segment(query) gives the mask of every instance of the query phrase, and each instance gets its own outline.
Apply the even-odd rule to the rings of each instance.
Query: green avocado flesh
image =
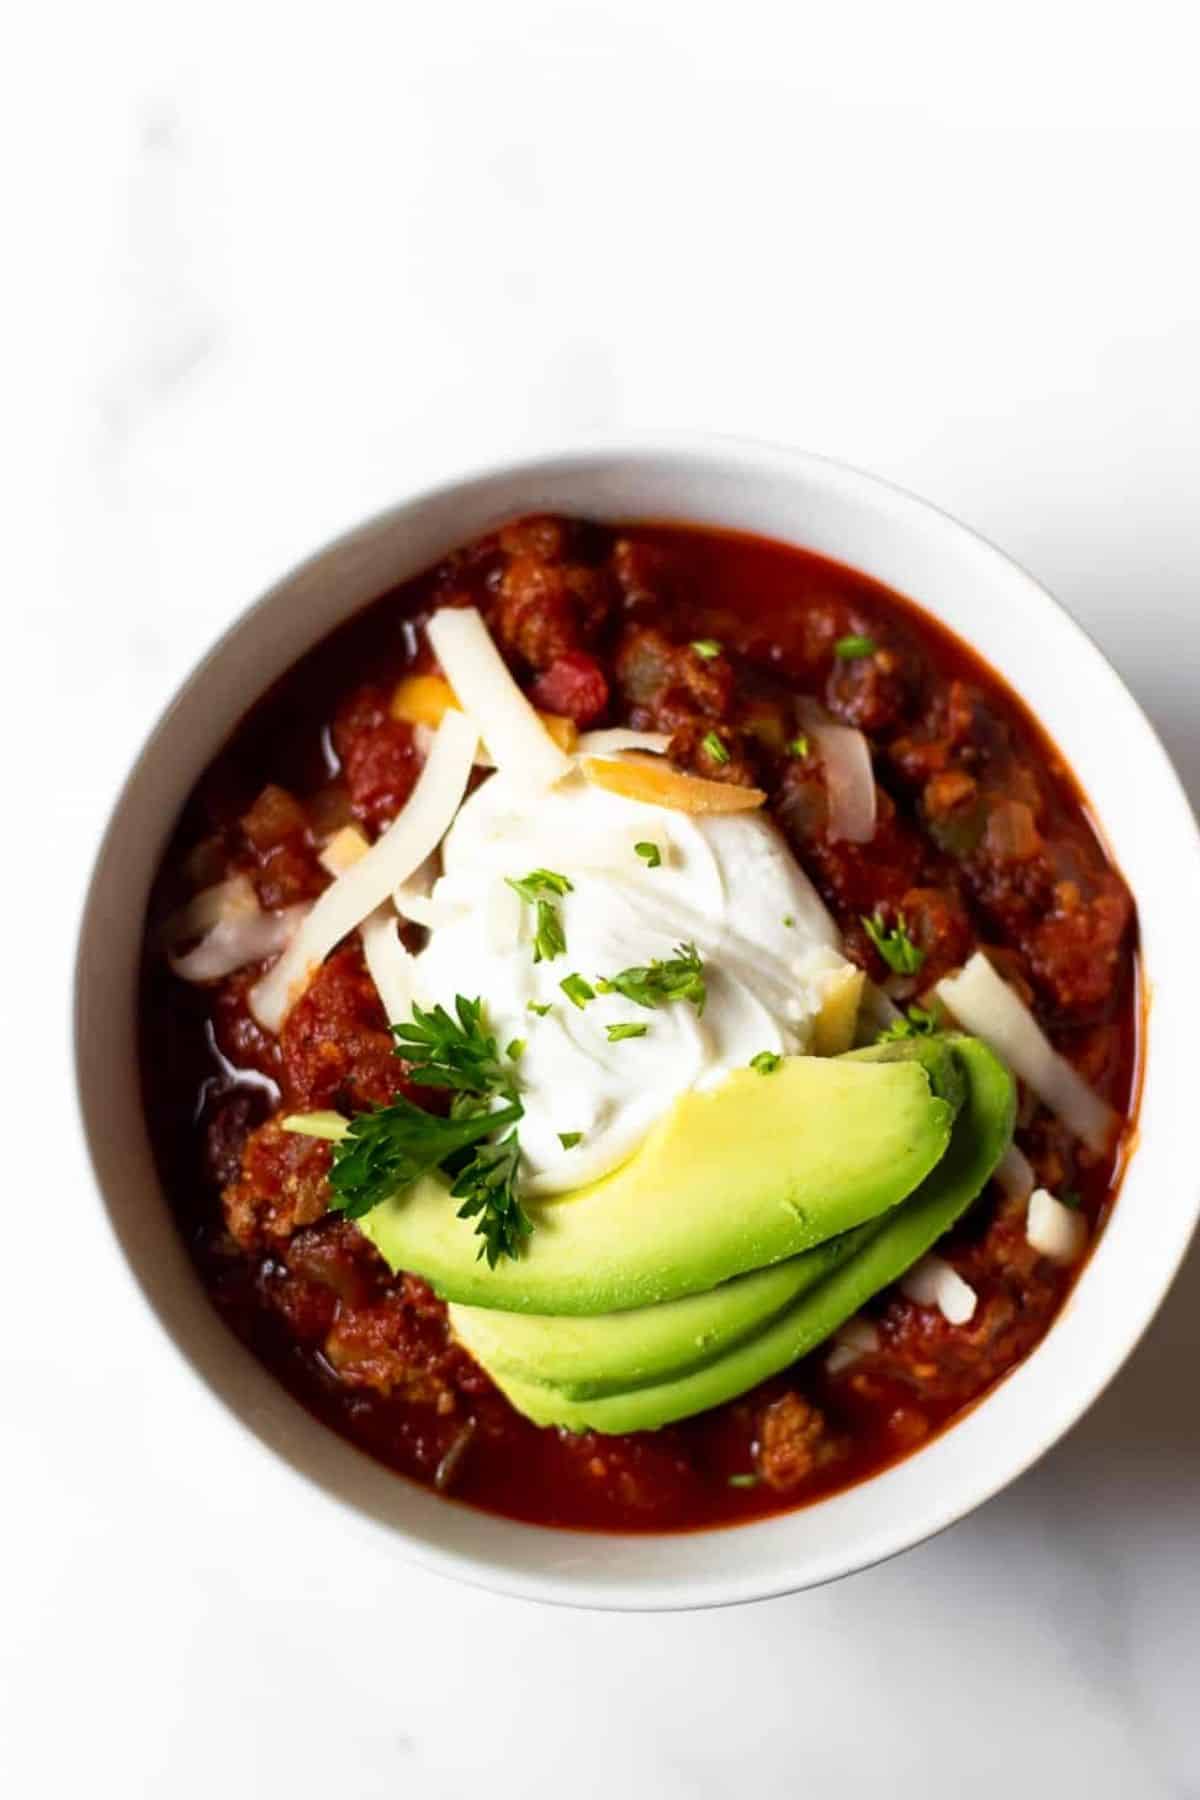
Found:
[[[872,1221],[799,1255],[723,1283],[705,1293],[627,1311],[587,1316],[551,1316],[451,1305],[448,1316],[454,1335],[481,1365],[493,1373],[555,1387],[569,1399],[586,1399],[660,1382],[713,1359],[758,1330],[841,1264],[879,1227]]]
[[[561,1388],[507,1373],[481,1355],[480,1360],[516,1409],[537,1423],[612,1434],[654,1429],[733,1399],[814,1349],[882,1288],[898,1278],[942,1236],[980,1192],[1010,1142],[1015,1111],[1015,1086],[1007,1068],[979,1040],[961,1039],[954,1046],[968,1092],[945,1157],[916,1192],[859,1243],[845,1261],[754,1333],[706,1362],[662,1381],[594,1397],[571,1397]]]
[[[472,1221],[460,1219],[442,1178],[427,1177],[365,1216],[360,1225],[392,1268],[421,1275],[447,1300],[504,1311],[580,1315],[619,1312],[706,1292],[738,1275],[789,1259],[890,1210],[912,1192],[944,1155],[954,1120],[955,1101],[934,1091],[954,1066],[937,1069],[943,1047],[928,1040],[901,1056],[787,1057],[772,1074],[738,1069],[712,1090],[683,1094],[629,1162],[599,1181],[529,1209],[535,1228],[521,1257],[489,1267],[481,1260]]]

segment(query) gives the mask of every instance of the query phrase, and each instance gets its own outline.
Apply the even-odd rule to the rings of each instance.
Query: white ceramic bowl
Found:
[[[760,1598],[827,1581],[890,1556],[950,1524],[1011,1481],[1073,1424],[1117,1371],[1160,1304],[1197,1220],[1200,1183],[1188,1145],[1195,1114],[1193,954],[1200,907],[1200,849],[1190,808],[1151,727],[1102,655],[1047,593],[1000,552],[932,507],[867,475],[810,456],[721,440],[668,440],[589,450],[489,469],[412,497],[318,553],[243,614],[189,678],[154,729],[115,807],[86,901],[77,968],[77,1062],[83,1114],[97,1178],[116,1236],[145,1298],[189,1366],[266,1445],[332,1501],[313,1529],[339,1530],[347,1507],[376,1525],[399,1551],[432,1569],[509,1593],[562,1603],[633,1609],[694,1607]],[[1075,1293],[1044,1342],[985,1402],[918,1454],[862,1485],[796,1513],[723,1531],[633,1537],[561,1532],[513,1523],[444,1500],[377,1465],[308,1415],[244,1350],[209,1307],[158,1187],[141,1110],[135,1042],[135,981],[145,900],[155,866],[185,796],[224,738],[255,698],[302,652],[363,603],[510,515],[542,509],[612,518],[668,519],[737,528],[800,544],[863,571],[918,602],[975,646],[1013,684],[1068,757],[1137,900],[1150,1003],[1139,1141],[1112,1219]]]

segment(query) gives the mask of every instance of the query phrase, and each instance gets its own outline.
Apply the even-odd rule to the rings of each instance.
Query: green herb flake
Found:
[[[506,1048],[506,1055],[514,1062],[519,1061],[524,1054],[526,1047],[526,1040],[519,1038],[512,1038]]]
[[[729,751],[715,730],[710,729],[701,740],[702,746],[712,761],[719,766],[726,766],[730,761],[730,755]]]
[[[782,923],[785,928],[792,929],[795,927],[795,919],[793,915],[788,914],[783,916]]]
[[[560,982],[560,988],[567,997],[577,1008],[583,1009],[587,1003],[594,999],[596,991],[580,973],[572,973]]]
[[[756,1054],[751,1060],[749,1067],[761,1075],[768,1075],[778,1071],[783,1058],[778,1053],[764,1051]]]
[[[876,650],[876,643],[870,636],[856,634],[850,634],[837,640],[834,646],[834,654],[840,660],[846,661],[860,659],[873,655]]]
[[[810,751],[810,741],[807,735],[800,734],[791,740],[787,747],[789,754],[798,758],[804,758],[808,756]]]
[[[527,1011],[539,1017],[544,1017],[548,1015],[552,1009],[550,1003],[541,1003],[531,1000],[527,1004]]]
[[[941,1009],[936,1006],[931,1010],[914,1003],[903,1011],[901,1016],[882,1029],[875,1040],[879,1043],[935,1034],[941,1027]]]
[[[707,997],[703,965],[695,945],[687,943],[677,946],[672,959],[652,961],[649,965],[634,966],[597,982],[597,990],[602,993],[619,993],[636,1004],[651,1009],[678,1001],[686,1001],[694,1006],[698,1015],[702,1015]]]
[[[733,1488],[744,1489],[752,1489],[758,1485],[759,1477],[753,1473],[739,1473],[727,1477],[727,1485]]]
[[[1065,1190],[1058,1196],[1062,1204],[1070,1210],[1077,1211],[1081,1209],[1082,1203],[1082,1198],[1078,1189],[1070,1188]]]
[[[534,962],[550,961],[566,951],[566,942],[558,909],[551,896],[560,897],[574,890],[573,885],[565,875],[540,867],[521,878],[506,878],[507,883],[525,903],[535,907]]]
[[[878,911],[872,918],[861,916],[861,922],[881,958],[893,972],[903,975],[917,974],[924,963],[926,953],[913,942],[909,935],[903,913],[897,914],[895,927],[889,928]]]
[[[711,639],[694,640],[690,646],[694,653],[704,660],[713,660],[722,653],[722,646],[717,640]]]
[[[658,845],[651,841],[640,841],[634,845],[636,854],[652,869],[660,867],[662,862],[662,856]]]
[[[557,1134],[563,1149],[568,1150],[575,1147],[581,1142],[583,1135],[582,1131],[571,1131]]]
[[[615,1023],[607,1025],[606,1030],[608,1041],[614,1043],[628,1039],[639,1038],[645,1036],[649,1027],[643,1023]]]

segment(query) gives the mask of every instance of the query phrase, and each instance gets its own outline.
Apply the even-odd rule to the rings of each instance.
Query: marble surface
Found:
[[[290,1501],[282,1475],[196,1398],[115,1275],[67,1114],[66,991],[72,924],[104,808],[149,721],[202,647],[260,585],[334,529],[429,476],[583,430],[702,426],[797,442],[864,465],[926,494],[1003,544],[1059,593],[1113,655],[1199,794],[1200,271],[1194,222],[1198,155],[1190,10],[1176,5],[800,5],[460,0],[454,7],[116,4],[27,9],[0,78],[10,246],[4,301],[4,753],[17,777],[37,758],[37,795],[18,782],[4,892],[7,1206],[22,1216],[6,1255],[0,1558],[0,1789],[20,1800],[88,1791],[139,1796],[395,1796],[620,1794],[653,1800],[724,1794],[1177,1800],[1200,1794],[1199,1266],[1194,1255],[1147,1340],[1089,1418],[1018,1485],[938,1541],[839,1586],[754,1608],[693,1617],[573,1616],[439,1584]],[[30,1240],[53,1251],[52,1276],[25,1262]]]

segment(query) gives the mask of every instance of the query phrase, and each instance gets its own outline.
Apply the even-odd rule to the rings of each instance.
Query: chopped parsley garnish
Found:
[[[645,1036],[649,1027],[643,1023],[630,1023],[614,1023],[606,1026],[607,1037],[609,1042],[618,1042],[626,1039],[639,1038]]]
[[[791,740],[787,747],[789,754],[799,758],[807,757],[810,749],[810,741],[806,734],[800,734]]]
[[[791,929],[795,927],[795,919],[793,915],[789,914],[783,916],[782,923],[785,928]]]
[[[713,660],[722,653],[722,646],[717,640],[711,639],[694,640],[689,647],[704,660]]]
[[[751,1059],[749,1067],[762,1075],[772,1074],[778,1070],[783,1059],[780,1054],[768,1051],[763,1051],[758,1053]]]
[[[654,960],[650,964],[631,967],[613,976],[597,980],[597,990],[602,993],[616,992],[639,1005],[651,1009],[677,1001],[686,1001],[693,1005],[699,1015],[703,1013],[706,997],[706,986],[701,959],[694,943],[677,946],[673,957],[666,960]]]
[[[759,1477],[753,1473],[740,1473],[729,1476],[727,1483],[730,1487],[746,1489],[753,1488],[758,1485]]]
[[[523,1055],[526,1048],[526,1040],[519,1038],[512,1038],[506,1048],[506,1055],[513,1061],[519,1061]]]
[[[526,903],[535,907],[536,915],[533,959],[535,963],[552,960],[566,950],[566,942],[558,909],[550,895],[560,897],[573,890],[573,884],[565,875],[540,867],[522,878],[506,878],[508,884]]]
[[[1077,1211],[1081,1209],[1082,1199],[1078,1189],[1071,1188],[1063,1191],[1059,1197],[1062,1204],[1070,1210]]]
[[[572,1131],[558,1134],[559,1140],[564,1150],[568,1150],[579,1144],[583,1136],[582,1131]]]
[[[876,1041],[880,1043],[901,1040],[924,1035],[932,1035],[940,1029],[940,1009],[927,1009],[917,1004],[913,1004],[903,1011],[900,1017],[890,1023],[879,1032]]]
[[[392,1027],[397,1053],[410,1061],[412,1076],[421,1085],[449,1090],[453,1096],[448,1117],[426,1111],[400,1095],[388,1105],[363,1111],[346,1122],[331,1114],[300,1115],[285,1121],[286,1128],[335,1139],[329,1178],[332,1210],[359,1219],[437,1168],[452,1178],[451,1195],[462,1201],[458,1216],[477,1219],[476,1233],[482,1240],[478,1254],[493,1267],[501,1256],[516,1256],[533,1227],[515,1192],[520,1149],[515,1128],[497,1142],[482,1142],[518,1122],[523,1115],[512,1067],[500,1060],[495,1039],[484,1024],[482,1000],[455,1000],[455,1017],[440,1005],[428,1010],[414,1004],[412,1020]],[[513,1038],[505,1054],[515,1061],[525,1045]]]
[[[701,741],[702,746],[713,762],[720,766],[726,766],[730,761],[730,754],[727,748],[715,730],[710,729],[704,736]]]
[[[661,852],[658,845],[651,841],[640,841],[634,845],[636,854],[652,869],[660,867],[662,860]]]
[[[551,1009],[550,1003],[540,1003],[530,1000],[527,1004],[527,1011],[540,1017],[545,1017],[550,1013]]]
[[[888,928],[880,914],[876,913],[873,917],[860,916],[863,926],[881,958],[893,972],[903,975],[917,974],[924,962],[926,953],[911,940],[903,914],[897,914],[895,927]]]
[[[477,1218],[476,1234],[483,1239],[477,1256],[493,1268],[501,1257],[516,1258],[523,1242],[532,1233],[532,1222],[521,1206],[515,1187],[520,1153],[518,1137],[514,1129],[497,1143],[481,1145],[473,1158],[458,1175],[451,1189],[451,1196],[462,1201],[456,1215],[464,1219]],[[500,1115],[490,1114],[485,1118],[492,1125]]]
[[[875,641],[869,635],[851,634],[837,640],[834,646],[834,655],[841,660],[855,660],[873,655],[876,649]]]
[[[581,974],[573,973],[561,981],[559,985],[566,996],[577,1007],[581,1009],[595,997],[595,990]]]

